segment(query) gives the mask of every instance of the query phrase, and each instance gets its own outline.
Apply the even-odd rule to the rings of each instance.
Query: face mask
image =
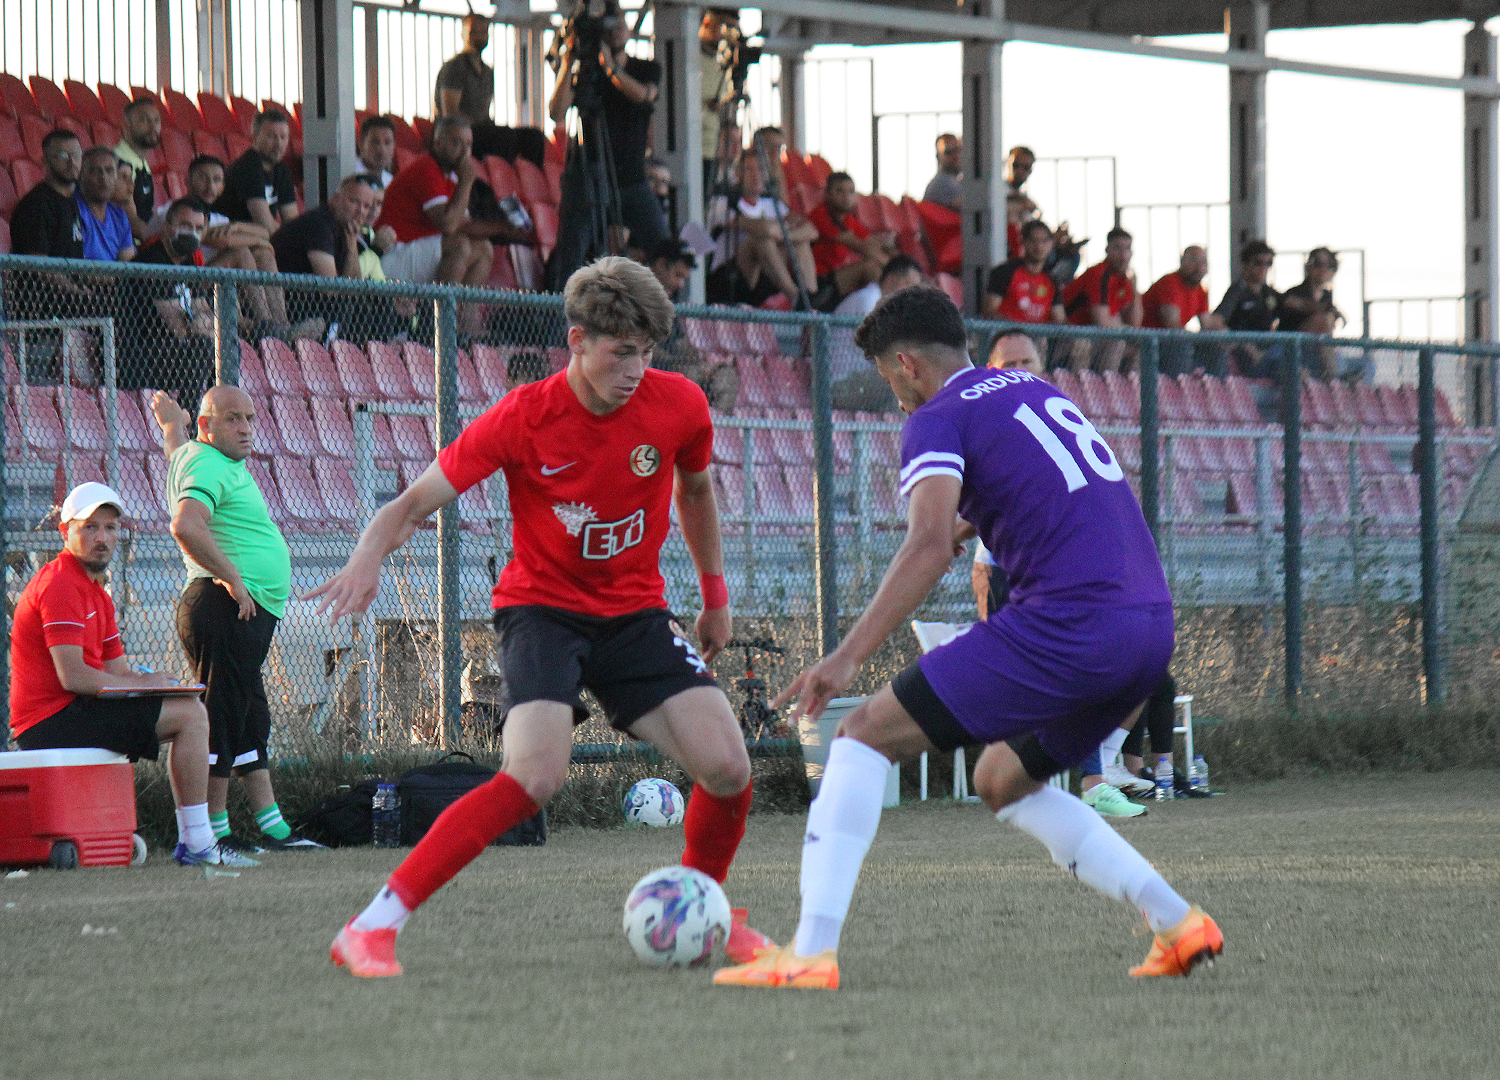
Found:
[[[189,257],[199,249],[200,243],[197,233],[190,230],[183,230],[174,234],[169,242],[172,252],[180,257]]]

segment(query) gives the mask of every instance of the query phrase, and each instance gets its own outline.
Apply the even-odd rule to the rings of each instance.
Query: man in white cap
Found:
[[[16,607],[11,637],[11,732],[22,750],[93,747],[156,760],[162,742],[170,743],[169,770],[180,838],[173,857],[182,865],[255,865],[254,861],[220,849],[209,823],[207,800],[208,768],[208,721],[205,707],[197,697],[150,694],[177,684],[164,674],[134,672],[125,661],[112,598],[102,585],[117,544],[125,504],[113,488],[91,481],[70,491],[59,512],[64,550],[29,580]],[[100,696],[105,689],[145,692],[138,695]]]

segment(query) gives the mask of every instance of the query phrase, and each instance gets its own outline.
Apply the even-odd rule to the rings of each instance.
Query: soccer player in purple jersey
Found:
[[[910,497],[907,537],[865,612],[834,652],[796,678],[775,703],[795,698],[800,715],[814,717],[853,680],[863,661],[907,620],[948,569],[958,543],[978,534],[1008,582],[1007,602],[960,637],[927,653],[845,718],[830,748],[820,792],[809,812],[802,858],[800,919],[794,943],[715,974],[715,984],[835,989],[838,985],[837,944],[862,862],[878,827],[885,779],[890,763],[975,742],[988,744],[975,766],[974,788],[998,818],[1041,840],[1057,863],[1090,885],[1141,910],[1156,939],[1134,976],[1184,975],[1222,950],[1222,934],[1209,916],[1183,900],[1133,848],[1081,800],[1043,782],[1080,761],[1122,722],[1136,715],[1167,669],[1174,644],[1172,604],[1152,538],[1115,454],[1075,404],[1032,373],[971,368],[961,314],[941,291],[911,287],[885,298],[863,322],[855,338],[909,415],[902,437],[902,492]]]

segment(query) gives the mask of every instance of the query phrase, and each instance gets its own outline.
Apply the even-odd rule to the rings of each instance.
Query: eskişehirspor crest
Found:
[[[578,536],[586,523],[597,520],[597,513],[591,508],[583,503],[554,503],[553,510],[554,514],[565,527],[569,536]]]

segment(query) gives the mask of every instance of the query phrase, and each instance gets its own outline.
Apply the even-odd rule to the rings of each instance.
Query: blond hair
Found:
[[[610,255],[575,271],[564,287],[564,313],[569,324],[579,327],[591,336],[631,337],[644,336],[659,344],[671,336],[675,315],[672,302],[652,271],[628,258]]]

